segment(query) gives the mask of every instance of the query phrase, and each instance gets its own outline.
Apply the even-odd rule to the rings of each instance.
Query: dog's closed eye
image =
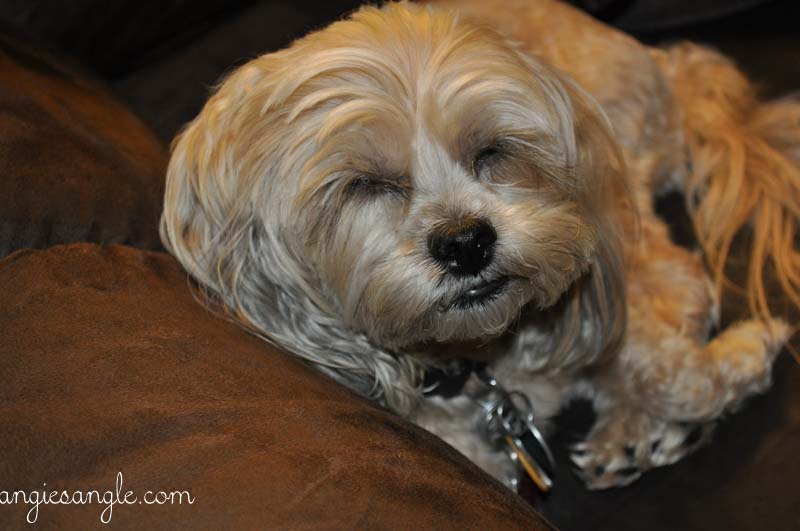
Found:
[[[475,156],[472,162],[472,170],[475,177],[480,178],[487,178],[492,166],[501,160],[505,155],[504,149],[499,143],[495,143],[481,149]]]
[[[358,176],[349,181],[347,185],[347,191],[349,195],[364,198],[368,198],[384,196],[391,196],[403,198],[407,198],[410,192],[409,188],[398,178],[390,178],[378,175],[366,173]]]

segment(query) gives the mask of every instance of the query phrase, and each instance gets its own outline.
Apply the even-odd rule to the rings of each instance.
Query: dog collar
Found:
[[[506,390],[488,371],[486,365],[466,360],[457,360],[442,368],[430,370],[425,374],[424,396],[440,396],[447,399],[464,393],[478,405],[480,412],[476,424],[476,432],[494,448],[505,452],[518,469],[518,477],[512,480],[514,488],[519,488],[519,479],[524,472],[542,492],[547,492],[552,489],[555,461],[543,435],[534,422],[533,407],[530,398],[522,392]]]

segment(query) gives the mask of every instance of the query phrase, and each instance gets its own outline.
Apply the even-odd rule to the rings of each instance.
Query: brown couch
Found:
[[[117,472],[123,472],[123,491],[132,490],[141,501],[147,491],[188,491],[195,503],[115,505],[111,520],[115,528],[316,528],[548,529],[532,508],[435,437],[367,401],[197,304],[182,268],[170,256],[122,246],[70,244],[39,251],[20,250],[0,262],[0,293],[6,294],[0,313],[3,342],[0,346],[0,368],[2,415],[0,489],[53,490],[114,490]],[[85,529],[97,525],[105,504],[40,506],[38,523],[46,528]],[[22,528],[31,505],[0,506],[2,528]]]

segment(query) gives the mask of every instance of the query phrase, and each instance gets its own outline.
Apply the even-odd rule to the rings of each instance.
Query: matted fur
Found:
[[[591,487],[626,484],[647,468],[676,461],[706,438],[688,436],[694,422],[707,435],[714,419],[769,383],[769,368],[788,331],[780,321],[746,322],[730,327],[709,343],[706,338],[717,314],[716,295],[698,257],[670,243],[665,225],[652,214],[652,195],[671,183],[686,186],[703,178],[686,176],[687,133],[669,82],[646,48],[566,7],[552,2],[461,1],[455,4],[475,20],[453,10],[406,4],[368,7],[275,53],[259,57],[233,72],[219,85],[199,116],[176,139],[168,172],[161,234],[166,247],[245,327],[305,359],[343,383],[437,433],[503,481],[511,478],[510,462],[475,434],[476,407],[464,398],[423,398],[421,386],[424,369],[447,356],[482,358],[505,386],[533,397],[538,418],[547,419],[575,393],[594,398],[599,423],[573,458]],[[452,276],[432,258],[428,246],[430,233],[455,230],[476,220],[491,224],[497,235],[492,262],[476,277]],[[479,305],[455,304],[477,282],[506,277],[507,287]],[[490,26],[503,29],[520,43],[514,44]],[[791,282],[794,270],[782,269]]]

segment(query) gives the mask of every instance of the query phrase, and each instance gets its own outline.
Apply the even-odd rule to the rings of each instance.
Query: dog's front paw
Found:
[[[595,445],[592,440],[576,444],[571,447],[571,459],[577,468],[576,473],[590,489],[601,489],[625,486],[639,478],[645,469],[635,459],[635,446],[631,445],[617,446]]]
[[[629,412],[623,415],[606,416],[598,421],[586,441],[573,445],[571,449],[571,459],[577,468],[576,472],[590,489],[602,489],[628,485],[641,476],[648,469],[675,463],[701,446],[710,438],[714,425],[709,423],[703,424],[691,424],[660,421],[640,412]]]

